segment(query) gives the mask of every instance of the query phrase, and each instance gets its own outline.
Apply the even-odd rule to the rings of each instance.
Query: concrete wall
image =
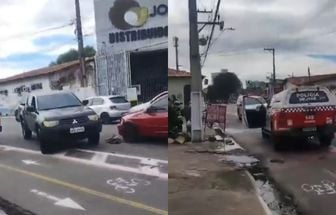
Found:
[[[168,78],[168,92],[169,96],[175,95],[179,101],[183,102],[184,104],[184,86],[186,85],[190,85],[191,83],[191,78]]]
[[[35,77],[24,79],[17,80],[2,84],[0,84],[0,90],[8,90],[8,96],[0,95],[0,107],[4,107],[12,109],[16,108],[20,102],[25,100],[29,92],[24,92],[20,95],[14,92],[15,87],[16,88],[24,85],[29,88],[33,84],[42,83],[43,89],[36,90],[30,91],[35,93],[44,92],[48,92],[58,89],[53,89],[52,84],[54,82],[61,79],[63,77],[68,77],[73,75],[74,79],[62,83],[63,90],[67,90],[73,92],[81,99],[92,96],[96,96],[95,87],[95,81],[94,68],[91,64],[91,67],[88,67],[87,70],[88,87],[84,88],[80,86],[81,82],[79,76],[79,70],[76,68],[69,70],[52,74]]]

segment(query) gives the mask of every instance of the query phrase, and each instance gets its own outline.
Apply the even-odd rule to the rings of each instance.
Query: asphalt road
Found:
[[[87,147],[85,141],[75,143],[71,146],[63,146],[53,155],[41,155],[39,145],[35,139],[27,141],[23,140],[19,124],[12,118],[2,118],[3,131],[0,135],[0,195],[5,199],[37,214],[45,215],[60,214],[121,214],[137,214],[141,215],[154,214],[168,214],[167,209],[168,178],[167,171],[167,144],[163,139],[161,143],[157,141],[148,141],[134,144],[124,143],[113,145],[105,143],[105,139],[112,136],[116,131],[116,125],[105,125],[101,137],[101,144],[97,147]]]
[[[336,141],[334,140],[333,145],[327,149],[323,149],[316,144],[308,144],[301,140],[287,141],[285,150],[279,151],[274,151],[273,147],[270,140],[262,138],[260,129],[248,129],[237,119],[235,105],[229,105],[227,116],[227,133],[232,135],[239,144],[246,149],[252,155],[260,159],[265,167],[268,169],[270,175],[281,190],[293,197],[294,203],[298,205],[299,210],[306,214],[332,215],[335,214],[336,208],[335,201],[336,203]]]

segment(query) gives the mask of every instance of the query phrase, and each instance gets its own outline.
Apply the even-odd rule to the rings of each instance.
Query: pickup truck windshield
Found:
[[[74,95],[66,93],[61,93],[63,94],[57,94],[38,96],[37,99],[38,109],[41,110],[47,110],[61,108],[72,107],[76,106],[80,106],[82,105],[79,99],[77,99]]]
[[[313,103],[322,103],[330,101],[327,95],[324,91],[301,91],[299,92],[295,92],[291,94],[289,101],[290,104],[296,104]]]

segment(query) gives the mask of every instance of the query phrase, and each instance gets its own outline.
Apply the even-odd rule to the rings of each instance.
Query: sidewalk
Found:
[[[225,155],[209,153],[209,147],[217,143],[203,142],[205,143],[180,145],[170,144],[168,148],[169,152],[169,214],[174,215],[202,215],[206,214],[217,215],[260,215],[267,214],[259,196],[258,196],[253,182],[246,171],[241,169],[236,168],[226,163],[218,161]]]

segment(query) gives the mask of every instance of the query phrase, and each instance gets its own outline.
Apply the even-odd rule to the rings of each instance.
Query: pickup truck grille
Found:
[[[63,125],[68,125],[79,124],[86,123],[88,121],[88,117],[86,116],[82,116],[80,117],[76,117],[65,119],[60,120],[60,124]]]

